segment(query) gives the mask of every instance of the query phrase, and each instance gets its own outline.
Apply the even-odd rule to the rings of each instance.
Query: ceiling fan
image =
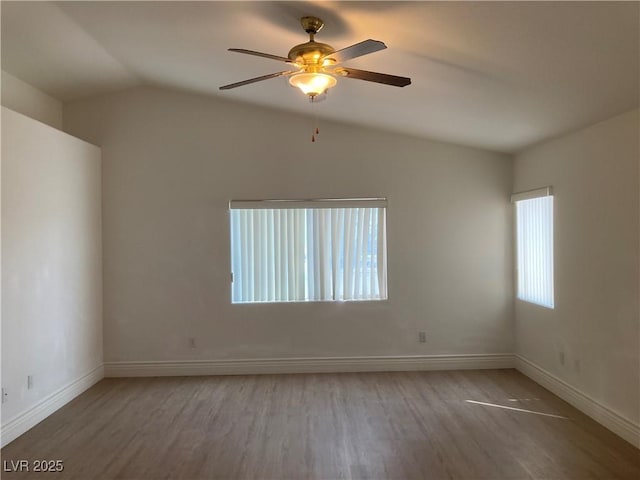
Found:
[[[286,70],[222,86],[219,90],[226,90],[281,76],[289,76],[289,83],[293,86],[297,87],[312,100],[335,85],[339,76],[399,87],[403,87],[412,83],[410,78],[344,67],[336,65],[348,60],[375,52],[387,48],[383,42],[370,39],[336,51],[332,46],[314,41],[315,35],[323,28],[324,22],[319,18],[312,16],[301,17],[302,28],[311,36],[308,42],[295,46],[288,52],[288,57],[284,57],[250,50],[231,48],[229,51],[257,56],[282,62],[296,68],[293,70]]]

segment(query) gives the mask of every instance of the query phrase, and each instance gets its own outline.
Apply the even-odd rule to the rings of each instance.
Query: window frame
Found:
[[[514,248],[515,296],[516,300],[554,311],[556,307],[555,274],[555,212],[556,204],[552,186],[547,186],[541,188],[524,191],[512,194],[511,199],[513,207],[514,230],[513,228]],[[523,267],[520,263],[520,241],[518,233],[519,228],[518,206],[518,202],[543,198],[550,197],[551,205],[550,241],[549,248],[551,258],[547,260],[550,267],[549,277],[550,289],[550,302],[535,299],[522,293],[520,280]]]
[[[349,303],[388,302],[389,298],[388,275],[388,258],[387,219],[389,203],[387,197],[352,198],[285,199],[235,200],[229,200],[227,210],[228,214],[230,269],[230,305],[281,304],[328,303]],[[336,209],[339,208],[349,209],[368,208],[378,208],[383,210],[383,226],[380,231],[385,233],[380,245],[384,248],[383,257],[377,268],[382,268],[381,274],[384,279],[384,289],[378,298],[319,298],[279,300],[262,300],[234,301],[234,292],[233,288],[234,276],[234,261],[231,211],[238,209]],[[308,256],[306,248],[309,244],[305,244],[305,251]],[[305,281],[305,292],[308,287]],[[305,255],[305,265],[307,264]]]

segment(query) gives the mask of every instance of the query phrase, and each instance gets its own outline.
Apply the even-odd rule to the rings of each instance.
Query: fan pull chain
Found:
[[[315,103],[315,98],[314,96],[310,96],[310,101],[312,105],[312,132],[311,141],[314,142],[316,141],[316,136],[319,135],[319,129],[317,119]]]

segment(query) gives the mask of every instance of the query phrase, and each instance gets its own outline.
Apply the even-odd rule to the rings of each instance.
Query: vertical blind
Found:
[[[550,308],[554,308],[553,239],[553,197],[548,189],[544,189],[546,196],[535,196],[536,191],[514,196],[516,208],[517,248],[517,295],[519,299],[544,306]]]
[[[386,263],[386,201],[376,200],[360,200],[281,202],[276,201],[254,202],[235,201],[230,204],[232,278],[232,303],[265,302],[363,300],[378,300],[387,298]]]

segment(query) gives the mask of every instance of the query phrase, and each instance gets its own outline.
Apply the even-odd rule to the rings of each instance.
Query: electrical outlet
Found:
[[[195,338],[189,338],[189,346],[191,349],[195,349],[196,347],[196,345]]]
[[[33,388],[33,375],[28,375],[27,378],[27,389],[29,389],[29,390]]]
[[[1,403],[5,404],[8,400],[8,393],[4,387],[2,387],[1,390]]]
[[[565,356],[564,352],[559,352],[559,358],[560,364],[564,366],[565,364]]]
[[[426,332],[424,331],[420,331],[419,334],[419,343],[426,343]]]

